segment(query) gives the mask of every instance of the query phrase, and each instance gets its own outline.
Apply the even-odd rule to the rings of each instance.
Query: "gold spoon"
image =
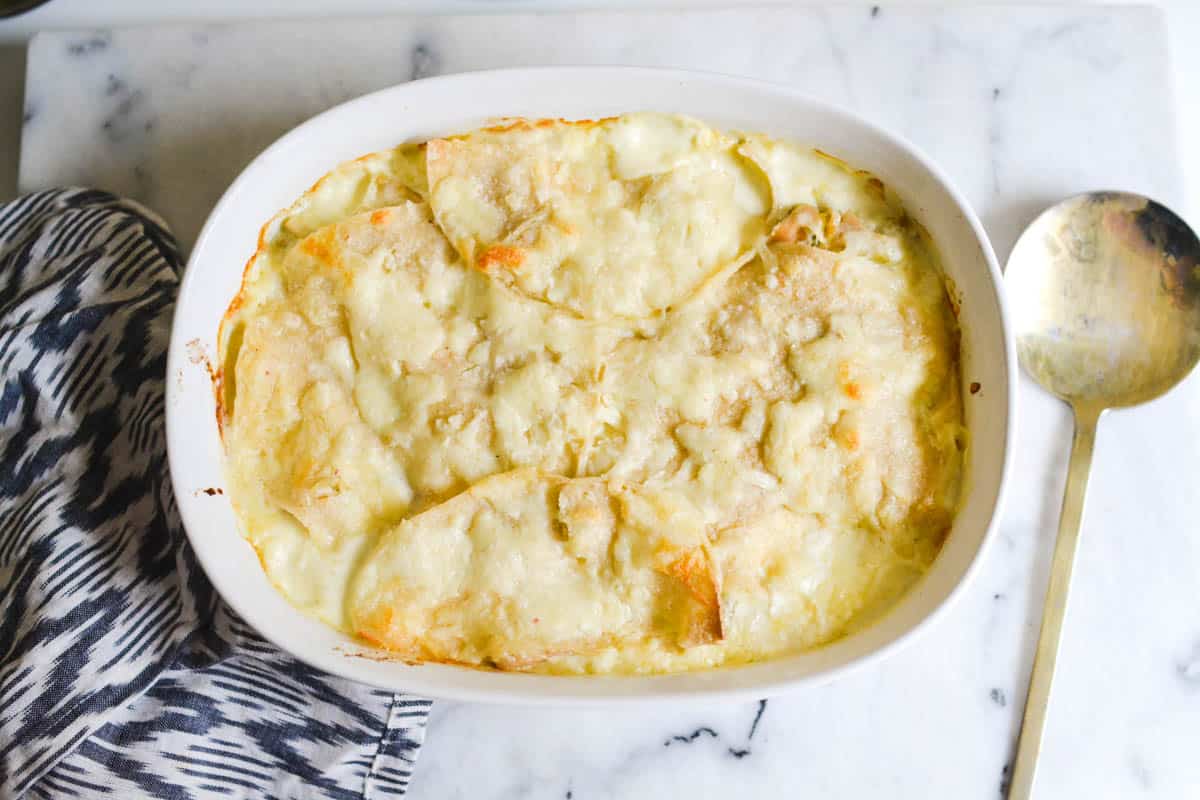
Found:
[[[1064,617],[1098,419],[1108,408],[1138,405],[1159,396],[1185,378],[1200,357],[1200,244],[1195,233],[1170,210],[1141,196],[1127,193],[1103,192],[1074,196],[1048,209],[1023,232],[1009,258],[1005,278],[1012,307],[1020,364],[1041,386],[1073,407],[1075,430],[1043,618],[1008,797],[1012,800],[1027,800],[1031,794]]]

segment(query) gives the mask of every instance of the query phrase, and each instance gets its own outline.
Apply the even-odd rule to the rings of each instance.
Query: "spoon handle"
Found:
[[[1027,800],[1031,797],[1037,759],[1041,746],[1048,703],[1068,597],[1071,573],[1075,558],[1099,411],[1095,409],[1076,407],[1075,412],[1075,430],[1043,618],[1008,796],[1008,800]]]

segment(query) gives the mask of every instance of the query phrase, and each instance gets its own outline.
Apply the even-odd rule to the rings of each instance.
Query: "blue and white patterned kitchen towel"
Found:
[[[71,189],[37,193],[0,207],[0,648],[0,798],[371,798],[403,795],[424,735],[430,701],[373,689],[328,676],[299,663],[265,642],[217,598],[186,543],[168,480],[162,425],[166,346],[181,266],[175,243],[158,218],[136,204],[99,191]]]

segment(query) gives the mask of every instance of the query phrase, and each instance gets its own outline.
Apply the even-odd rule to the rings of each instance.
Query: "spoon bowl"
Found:
[[[1160,396],[1187,375],[1200,358],[1200,241],[1186,223],[1162,205],[1135,194],[1106,192],[1075,195],[1042,213],[1020,237],[1010,257],[1006,277],[1013,304],[1018,353],[1023,368],[1043,387],[1074,406],[1089,405],[1100,409],[1136,405]]]
[[[1109,408],[1140,404],[1161,395],[1183,379],[1200,359],[1200,240],[1176,214],[1152,200],[1131,193],[1099,192],[1072,196],[1044,212],[1023,233],[1010,256],[1005,278],[1012,305],[1018,355],[1022,367],[1043,387],[1071,405],[1075,418],[1075,431],[1044,613],[1008,795],[1009,800],[1027,800],[1031,797],[1077,545],[1097,424],[1102,413]]]

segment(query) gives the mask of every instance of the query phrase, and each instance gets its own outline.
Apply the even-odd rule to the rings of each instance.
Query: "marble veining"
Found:
[[[753,739],[770,700],[763,699],[758,701],[757,709],[752,720],[743,746],[729,745],[726,749],[728,754],[736,759],[741,759],[751,754],[750,743]],[[711,727],[701,726],[686,734],[673,734],[662,743],[664,747],[681,744],[692,744],[698,739],[705,736],[714,739],[721,740],[721,735]]]
[[[940,165],[978,211],[1002,261],[1023,226],[1047,203],[1080,190],[1111,187],[1142,191],[1173,205],[1182,201],[1161,16],[1151,9],[1033,6],[923,7],[855,6],[723,10],[409,17],[45,33],[31,44],[20,179],[22,189],[87,183],[130,195],[161,211],[187,246],[225,187],[254,155],[292,125],[349,97],[409,79],[475,69],[536,64],[639,64],[707,69],[778,81],[851,108],[913,141]],[[617,709],[550,709],[436,703],[411,793],[417,798],[880,797],[888,800],[998,798],[1005,784],[1037,633],[1070,438],[1067,410],[1023,379],[1012,485],[994,539],[971,589],[909,648],[828,685],[753,703]],[[1176,392],[1143,408],[1107,414],[1101,427],[1039,790],[1055,799],[1200,797],[1200,533],[1196,478],[1200,473],[1200,381],[1193,377]]]

